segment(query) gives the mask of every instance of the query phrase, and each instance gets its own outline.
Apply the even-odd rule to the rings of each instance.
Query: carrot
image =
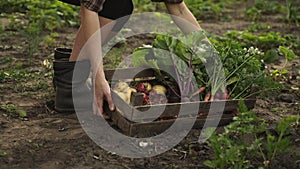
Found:
[[[203,90],[204,92],[206,88],[204,87],[199,88],[196,92],[194,92],[191,96],[191,97],[195,97],[194,96],[199,94],[203,92]]]
[[[204,100],[205,101],[209,101],[211,96],[211,93],[209,92],[205,95]]]

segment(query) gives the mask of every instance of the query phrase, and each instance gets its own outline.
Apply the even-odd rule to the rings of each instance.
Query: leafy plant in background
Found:
[[[283,6],[278,2],[274,1],[262,0],[255,0],[254,5],[250,7],[246,10],[246,14],[250,20],[256,21],[262,18],[263,15],[268,15],[280,13],[284,11],[284,6]]]
[[[224,128],[225,130],[223,133],[219,134],[214,133],[208,140],[208,144],[212,149],[214,156],[214,160],[207,160],[204,164],[211,168],[219,169],[240,168],[250,168],[254,167],[249,159],[255,157],[258,148],[261,143],[261,139],[253,140],[251,137],[256,134],[265,131],[265,125],[264,121],[256,116],[253,111],[248,111],[243,103],[240,102],[239,110],[240,114],[234,118],[234,121]]]
[[[285,68],[288,62],[292,61],[300,57],[295,54],[294,50],[300,50],[300,40],[298,37],[291,35],[286,35],[282,36],[279,32],[272,32],[258,34],[254,34],[247,31],[228,31],[223,37],[217,36],[212,37],[212,41],[215,45],[218,51],[223,51],[223,53],[227,53],[235,55],[242,55],[237,51],[241,51],[232,49],[238,49],[244,48],[248,49],[252,46],[261,50],[260,54],[255,56],[258,60],[263,61],[263,64],[268,64],[273,63],[277,61],[282,57],[284,57],[286,61],[279,70],[275,69],[269,71],[272,78],[276,79],[287,71]],[[273,83],[269,80],[267,80],[271,78],[266,76],[265,81],[257,80],[264,82],[264,86],[268,85],[272,88],[280,89],[279,84]],[[226,52],[227,48],[229,52]],[[269,92],[265,92],[266,94]]]
[[[261,119],[256,116],[253,111],[247,109],[243,102],[239,102],[239,110],[240,114],[234,118],[234,121],[226,127],[224,132],[220,134],[215,133],[208,139],[208,145],[211,147],[214,154],[214,159],[205,161],[205,165],[212,168],[224,169],[230,168],[234,169],[239,168],[266,168],[270,166],[276,157],[291,150],[292,146],[290,144],[290,137],[287,136],[291,128],[292,124],[299,124],[299,116],[289,116],[279,121],[275,128],[279,135],[278,137],[271,134],[268,129],[270,127]],[[261,135],[266,134],[266,139]]]
[[[289,23],[290,23],[294,22],[298,27],[299,25],[299,20],[298,15],[299,9],[300,9],[298,5],[296,5],[296,0],[286,0],[286,12],[287,10],[286,18]]]
[[[39,43],[41,42],[41,37],[40,37],[42,30],[41,26],[40,24],[35,22],[36,23],[30,23],[25,30],[21,30],[21,34],[28,39],[27,40],[28,55],[30,59],[30,62],[33,56],[38,50]]]
[[[16,105],[12,104],[1,104],[0,107],[0,109],[4,110],[6,112],[11,114],[9,115],[17,116],[21,118],[23,118],[27,116],[27,112],[26,111],[19,108]]]
[[[152,3],[151,0],[135,0],[133,1],[135,8],[136,11],[147,12],[151,12],[156,11],[162,7],[160,5],[162,4],[156,3]]]
[[[258,35],[251,33],[247,31],[243,31],[239,32],[240,31],[229,31],[222,37],[214,37],[217,41],[217,43],[224,42],[226,41],[231,43],[235,43],[239,44],[240,47],[244,48],[248,48],[252,46],[261,50],[264,51],[261,55],[260,59],[264,60],[265,63],[272,63],[279,58],[279,55],[282,54],[286,57],[287,57],[288,62],[289,61],[299,58],[298,56],[294,54],[293,50],[299,50],[300,48],[300,40],[298,37],[291,35],[287,35],[283,36],[278,32],[274,32],[262,33]],[[290,53],[286,55],[285,53]]]
[[[40,23],[42,30],[53,30],[57,28],[67,25],[78,25],[79,9],[78,7],[66,4],[61,2],[57,0],[44,1],[32,0],[21,0],[17,1],[9,0],[4,1],[0,1],[0,8],[3,13],[10,14],[20,13],[27,14],[22,16],[26,17],[29,21],[29,25],[31,23]]]
[[[252,7],[246,10],[246,15],[250,20],[255,21],[256,21],[262,18],[262,15],[260,10],[255,7]]]
[[[215,45],[216,49],[219,53],[225,71],[226,81],[232,98],[244,98],[252,96],[269,94],[278,91],[281,87],[281,85],[273,81],[271,77],[267,76],[264,63],[260,61],[265,59],[265,53],[260,50],[259,48],[253,47],[256,42],[257,37],[250,33],[246,32],[230,31],[223,37],[213,37],[209,40]]]
[[[223,13],[226,6],[230,6],[231,5],[233,1],[231,0],[221,0],[223,1],[217,0],[219,1],[213,0],[186,0],[184,1],[191,11],[196,17],[199,17],[196,19],[203,19],[203,18],[208,16],[215,19],[221,19],[222,13]],[[136,0],[132,2],[134,2],[135,10],[137,11],[150,12],[157,11],[161,11],[165,9],[164,5],[161,3],[153,3],[149,0]]]
[[[299,124],[299,116],[288,116],[278,122],[277,126],[275,127],[276,135],[272,134],[268,131],[266,131],[267,135],[267,139],[263,141],[259,148],[261,155],[263,158],[265,166],[268,167],[269,163],[275,160],[276,156],[291,151],[293,147],[291,145],[291,137],[287,136],[289,135],[293,125],[300,125]],[[297,128],[297,126],[293,127]]]
[[[19,1],[7,0],[5,1],[0,1],[0,8],[2,12],[5,12],[5,15],[9,18],[11,18],[11,23],[10,21],[9,27],[19,30],[23,36],[27,38],[27,43],[28,53],[27,53],[30,58],[38,51],[39,44],[43,39],[41,32],[50,31],[52,32],[56,29],[60,28],[64,26],[73,26],[78,25],[78,18],[79,8],[74,6],[63,3],[57,0],[44,1],[32,0],[21,0]]]
[[[215,42],[216,49],[219,51],[219,55],[223,64],[224,69],[226,78],[227,86],[230,93],[229,93],[232,98],[245,98],[253,96],[262,95],[277,91],[280,89],[280,85],[276,83],[268,76],[266,74],[265,68],[260,60],[263,54],[263,53],[256,48],[252,47],[248,48],[243,47],[240,43],[232,41],[221,41]]]
[[[247,30],[250,32],[254,32],[266,30],[270,30],[272,28],[268,25],[263,23],[253,22],[255,23],[252,23],[248,26]]]
[[[222,14],[224,11],[226,6],[230,6],[232,3],[232,1],[228,0],[223,1],[207,0],[185,0],[185,2],[190,9],[193,14],[199,18],[197,19],[202,19],[208,16],[209,16],[215,19],[221,19]]]

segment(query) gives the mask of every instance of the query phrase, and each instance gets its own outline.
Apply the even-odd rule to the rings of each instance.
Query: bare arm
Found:
[[[201,30],[201,28],[197,20],[188,8],[184,2],[177,4],[175,4],[165,3],[167,9],[170,14],[175,16],[173,19],[177,26],[186,34],[187,34],[194,31]],[[188,21],[191,24],[187,24]],[[175,18],[177,17],[180,17],[178,18]]]
[[[81,43],[85,44],[84,53],[85,57],[90,60],[92,68],[94,80],[94,84],[95,100],[97,104],[96,111],[97,115],[103,115],[103,108],[102,110],[103,103],[103,99],[106,98],[109,104],[110,109],[113,110],[114,106],[112,101],[110,88],[105,78],[103,67],[103,63],[101,43],[101,38],[100,25],[97,13],[92,11],[81,5],[81,26],[79,32],[81,31],[82,34],[80,40],[82,41]]]

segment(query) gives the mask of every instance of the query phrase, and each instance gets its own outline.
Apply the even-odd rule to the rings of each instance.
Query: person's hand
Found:
[[[110,87],[105,77],[103,70],[98,70],[94,78],[95,79],[94,84],[95,88],[94,89],[94,96],[95,96],[93,108],[96,115],[100,115],[101,116],[105,119],[106,119],[110,118],[108,116],[104,114],[103,109],[103,100],[106,99],[108,103],[109,107],[109,108],[112,112],[115,108],[112,98],[111,93]]]

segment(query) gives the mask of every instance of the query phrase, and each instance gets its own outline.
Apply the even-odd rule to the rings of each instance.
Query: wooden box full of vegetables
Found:
[[[201,98],[197,100],[185,100],[185,98],[177,96],[175,92],[179,90],[177,84],[175,89],[171,89],[166,83],[171,80],[165,75],[163,82],[157,75],[157,70],[150,68],[127,68],[125,69],[106,70],[105,72],[107,79],[111,82],[113,100],[116,106],[116,111],[110,112],[106,106],[105,111],[110,115],[113,122],[125,134],[130,136],[145,137],[156,135],[161,133],[170,127],[176,121],[180,121],[184,125],[190,125],[192,119],[193,124],[193,128],[198,129],[202,128],[205,123],[213,122],[217,120],[217,125],[222,126],[230,123],[235,115],[237,114],[238,100],[230,100],[226,94],[227,93],[219,93],[217,97],[215,95],[213,100],[209,93],[205,88],[201,88],[194,93],[194,95],[203,93],[204,98]],[[256,99],[245,99],[244,102],[249,109],[253,109]]]

